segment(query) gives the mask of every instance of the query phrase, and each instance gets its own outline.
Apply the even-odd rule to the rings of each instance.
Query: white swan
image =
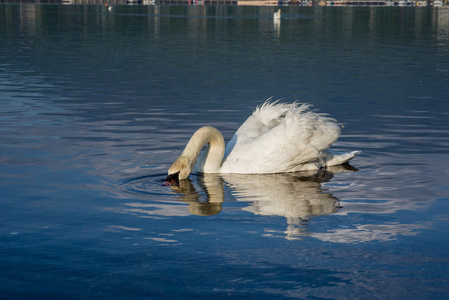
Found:
[[[243,123],[226,146],[222,134],[214,127],[206,126],[197,130],[193,135],[182,153],[168,170],[167,180],[178,180],[186,179],[192,171],[195,165],[198,172],[203,173],[225,173],[258,174],[292,172],[304,170],[316,170],[321,168],[346,163],[362,151],[353,151],[348,153],[338,154],[327,149],[340,137],[341,126],[337,125],[335,120],[323,114],[311,111],[308,104],[270,102],[270,98],[262,105],[256,108],[252,115]],[[200,154],[202,147],[208,143],[207,149]]]
[[[276,20],[280,20],[281,18],[281,9],[278,9],[278,11],[273,13],[273,19]]]

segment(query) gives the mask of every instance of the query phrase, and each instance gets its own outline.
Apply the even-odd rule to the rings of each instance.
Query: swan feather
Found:
[[[336,120],[323,113],[319,113],[311,109],[311,104],[291,103],[281,103],[270,98],[255,109],[251,116],[242,124],[225,147],[223,137],[218,130],[210,126],[202,127],[194,134],[181,155],[169,170],[169,174],[180,172],[180,179],[187,178],[196,162],[197,172],[208,173],[230,173],[253,174],[293,172],[304,170],[314,170],[329,166],[342,164],[347,162],[361,152],[356,150],[348,153],[339,153],[327,149],[339,138],[342,127],[337,124]],[[208,143],[207,149],[200,154],[201,147]]]
[[[323,166],[318,158],[322,155],[321,151],[328,149],[340,136],[341,127],[336,124],[334,119],[328,117],[327,115],[310,110],[311,104],[300,104],[296,102],[289,104],[267,101],[261,106],[257,107],[253,113],[241,126],[236,132],[225,152],[225,158],[221,169],[222,173],[267,173],[290,172],[306,169],[315,169]]]

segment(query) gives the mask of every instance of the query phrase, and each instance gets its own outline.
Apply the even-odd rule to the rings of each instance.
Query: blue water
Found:
[[[111,11],[101,5],[0,4],[0,298],[9,299],[333,299],[444,299],[449,291],[449,8],[383,7],[283,7],[281,23],[272,22],[273,7],[216,7],[114,6]],[[220,129],[227,140],[254,108],[268,98],[307,102],[346,126],[334,149],[345,151],[360,149],[364,152],[351,162],[352,168],[309,174],[192,176],[178,187],[163,184],[167,169],[181,152],[191,134],[200,126],[212,125]]]

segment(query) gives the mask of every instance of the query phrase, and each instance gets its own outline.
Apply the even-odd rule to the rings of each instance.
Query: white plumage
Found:
[[[295,103],[283,103],[267,101],[255,109],[252,115],[241,125],[225,148],[223,136],[217,129],[208,126],[200,128],[192,137],[181,155],[169,169],[168,174],[179,174],[179,179],[186,179],[196,162],[197,171],[203,173],[225,173],[258,174],[292,172],[304,170],[314,170],[329,166],[342,164],[347,162],[361,152],[355,151],[341,154],[327,150],[340,136],[341,127],[331,118],[326,115],[310,110],[310,105]],[[206,150],[200,154],[201,148],[207,143],[209,144]]]
[[[281,16],[281,9],[278,9],[278,11],[273,13],[273,19],[276,20],[280,20]]]

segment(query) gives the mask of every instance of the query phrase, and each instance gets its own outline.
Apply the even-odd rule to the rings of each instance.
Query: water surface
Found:
[[[444,8],[376,7],[283,7],[281,23],[273,23],[271,7],[226,7],[114,6],[111,12],[101,5],[55,5],[1,4],[0,9],[0,204],[1,294],[7,299],[90,298],[124,299],[155,298],[195,299],[204,298],[262,299],[327,298],[444,298],[449,291],[449,199],[448,195],[449,137],[449,10]],[[330,169],[325,172],[266,175],[193,175],[178,187],[165,185],[162,181],[169,166],[181,152],[191,134],[200,126],[212,125],[220,129],[227,140],[258,104],[269,98],[308,102],[346,126],[334,149],[344,151],[359,149],[364,152],[351,162],[352,167]]]

